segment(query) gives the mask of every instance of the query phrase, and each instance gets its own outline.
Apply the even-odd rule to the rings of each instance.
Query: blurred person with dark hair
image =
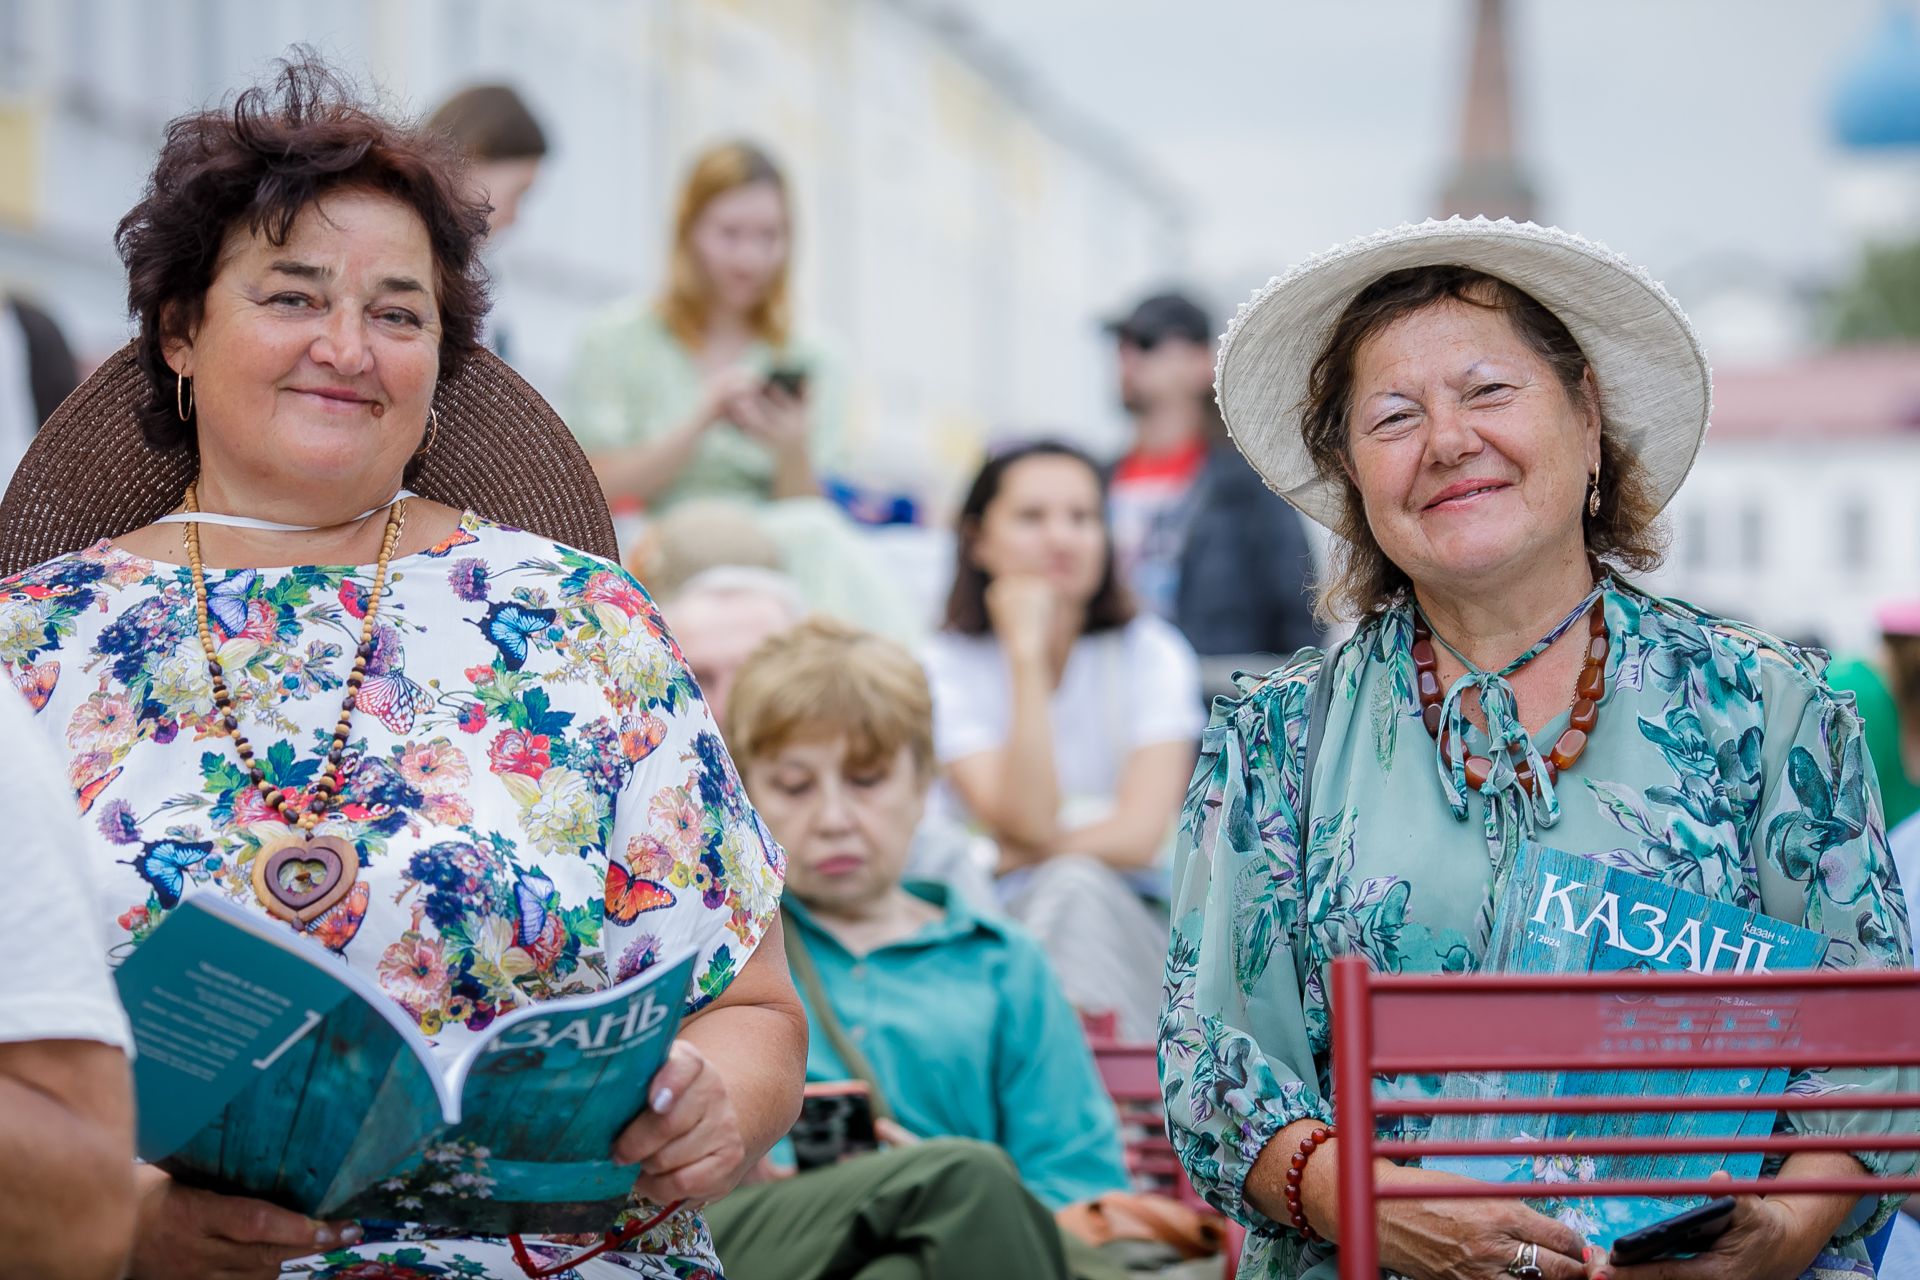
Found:
[[[0,298],[0,491],[41,425],[79,384],[79,368],[63,334],[50,314],[21,296],[10,294]]]
[[[763,150],[747,142],[728,142],[697,155],[678,201],[666,285],[656,300],[627,300],[591,321],[580,343],[568,421],[590,457],[611,503],[661,510],[695,496],[732,496],[757,503],[820,496],[819,475],[837,465],[841,426],[837,372],[821,350],[795,336],[788,293],[793,241],[793,212],[787,177]]]
[[[1048,1213],[1127,1188],[1116,1119],[1076,1017],[1035,941],[1016,925],[974,911],[944,886],[903,879],[936,773],[932,693],[920,664],[899,644],[826,619],[812,619],[758,649],[739,673],[722,725],[757,809],[790,858],[782,922],[810,1024],[808,1077],[811,1083],[864,1086],[879,1139],[895,1150],[783,1176],[737,1191],[711,1210],[717,1248],[735,1280],[802,1280],[853,1275],[1060,1275],[1062,1241]],[[1079,1275],[1091,1251],[1066,1241],[1068,1273]],[[898,1190],[903,1181],[920,1189],[912,1210]]]
[[[1310,589],[1313,563],[1303,521],[1282,499],[1270,492],[1227,437],[1213,401],[1213,330],[1204,309],[1182,293],[1164,293],[1142,300],[1128,316],[1109,325],[1117,344],[1121,400],[1135,427],[1129,448],[1110,473],[1110,505],[1116,560],[1138,603],[1174,623],[1202,657],[1288,654],[1319,642]]]
[[[1084,452],[1064,443],[1040,440],[993,455],[974,478],[960,511],[955,574],[943,625],[923,653],[934,690],[938,753],[956,813],[992,840],[1006,908],[1039,937],[1076,1008],[1114,1012],[1128,1038],[1150,1038],[1155,1021],[1167,925],[1151,899],[1164,894],[1163,863],[1204,725],[1193,649],[1167,621],[1136,610],[1115,568],[1100,471]]]
[[[718,1268],[696,1206],[729,1191],[798,1113],[806,1031],[774,925],[784,860],[751,810],[669,633],[639,585],[608,559],[613,533],[590,472],[544,401],[477,342],[488,294],[478,252],[487,224],[444,137],[382,118],[327,66],[302,52],[267,83],[170,123],[143,195],[117,228],[137,335],[35,440],[0,511],[0,558],[27,567],[0,588],[0,657],[36,706],[35,735],[56,745],[80,809],[105,951],[124,957],[191,895],[219,897],[373,983],[449,1064],[507,1010],[605,989],[684,947],[694,953],[697,988],[668,1057],[605,1158],[633,1166],[630,1239],[568,1274],[668,1279]],[[262,1199],[205,1188],[144,1163],[131,1170],[139,1205],[129,1272],[135,1279],[514,1275],[515,1244],[436,1223],[317,1221]],[[632,846],[665,844],[700,874],[623,924],[608,904],[610,864]],[[544,923],[536,934],[511,887],[538,876]],[[432,1220],[440,1189],[385,1202]],[[526,1241],[548,1263],[577,1253],[566,1240]],[[166,842],[174,862],[140,857]]]
[[[517,221],[520,203],[536,180],[550,146],[544,131],[516,90],[504,84],[479,84],[462,89],[439,106],[424,122],[424,127],[447,136],[468,160],[465,174],[468,197],[488,208],[488,238],[494,240]]]

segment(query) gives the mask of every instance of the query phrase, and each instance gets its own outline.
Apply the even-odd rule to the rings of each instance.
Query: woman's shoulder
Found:
[[[1817,647],[1796,643],[1740,619],[1714,613],[1680,599],[1655,595],[1628,585],[1618,594],[1632,632],[1643,644],[1667,650],[1692,661],[1741,667],[1768,684],[1832,695],[1825,679],[1830,655]]]
[[[511,563],[520,581],[544,575],[577,589],[590,583],[614,580],[637,591],[645,591],[636,578],[616,561],[540,534],[469,511],[452,534],[419,555],[429,560],[443,560],[452,565],[463,559],[482,559],[495,571]]]
[[[1224,726],[1238,730],[1244,735],[1251,731],[1307,717],[1310,713],[1317,684],[1328,662],[1327,650],[1311,647],[1302,649],[1264,674],[1242,673],[1234,677],[1238,693],[1216,696],[1212,710],[1211,725],[1216,728]]]
[[[580,344],[587,349],[615,347],[628,356],[635,348],[644,351],[648,345],[662,343],[671,339],[671,334],[652,299],[635,293],[605,304],[588,315],[580,330]]]
[[[1136,652],[1158,656],[1194,658],[1192,646],[1183,633],[1169,621],[1156,614],[1141,611],[1114,632],[1126,647]]]

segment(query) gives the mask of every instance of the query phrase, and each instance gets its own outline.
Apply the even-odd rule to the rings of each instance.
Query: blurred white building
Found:
[[[741,134],[764,141],[789,167],[796,191],[799,244],[796,285],[801,322],[846,356],[851,376],[850,436],[866,446],[863,480],[938,491],[995,431],[1041,425],[1097,441],[1114,436],[1111,349],[1095,322],[1184,264],[1184,213],[1168,187],[1094,126],[1049,103],[1012,63],[971,33],[953,8],[910,0],[263,0],[0,0],[0,283],[41,299],[85,355],[98,358],[125,338],[123,279],[110,242],[116,220],[136,200],[166,119],[259,79],[291,44],[304,41],[402,111],[419,114],[460,85],[482,79],[513,83],[540,117],[557,150],[496,256],[500,319],[512,336],[514,362],[542,389],[561,399],[578,324],[605,299],[654,285],[664,262],[671,209],[686,158],[704,143]]]
[[[1669,508],[1674,543],[1668,566],[1653,582],[1658,589],[1796,639],[1812,639],[1837,650],[1860,651],[1873,645],[1873,607],[1890,599],[1920,596],[1920,345],[1827,352],[1757,367],[1716,368],[1713,423],[1698,465]]]

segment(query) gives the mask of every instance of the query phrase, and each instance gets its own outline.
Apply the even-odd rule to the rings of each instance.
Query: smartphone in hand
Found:
[[[1694,1207],[1661,1221],[1622,1236],[1615,1241],[1610,1253],[1611,1265],[1624,1267],[1707,1251],[1729,1226],[1735,1205],[1733,1197],[1721,1197]]]
[[[764,381],[765,388],[778,388],[788,395],[797,398],[804,395],[808,376],[807,368],[801,364],[789,366],[777,366],[769,371]]]
[[[878,1150],[869,1087],[862,1081],[807,1083],[800,1113],[789,1134],[794,1151],[796,1168],[800,1171],[834,1165],[847,1157]]]

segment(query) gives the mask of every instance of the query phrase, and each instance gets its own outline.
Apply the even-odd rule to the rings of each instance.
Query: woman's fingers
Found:
[[[685,1201],[697,1207],[717,1199],[731,1191],[738,1180],[739,1167],[722,1155],[714,1154],[703,1158],[685,1167],[668,1173],[648,1174],[636,1180],[633,1187],[637,1194],[656,1204],[664,1205],[679,1201]]]
[[[690,1042],[676,1041],[667,1060],[649,1084],[647,1110],[630,1123],[615,1142],[613,1157],[618,1163],[642,1163],[659,1152],[667,1144],[692,1130],[698,1122],[705,1102],[702,1096],[712,1078],[703,1055]]]

